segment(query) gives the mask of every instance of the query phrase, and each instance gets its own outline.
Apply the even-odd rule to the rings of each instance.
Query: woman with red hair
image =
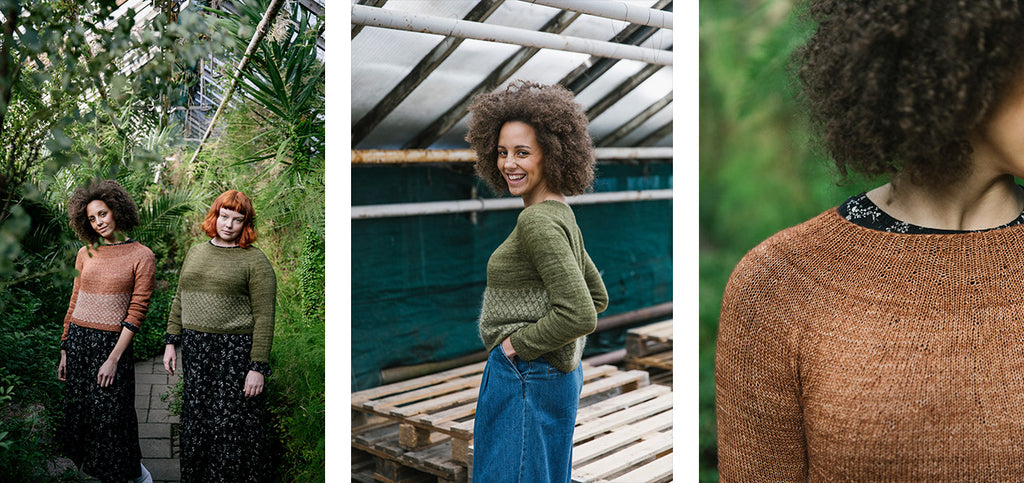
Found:
[[[250,482],[267,480],[269,469],[265,377],[270,375],[269,359],[274,327],[276,287],[275,272],[265,255],[252,244],[257,237],[254,227],[254,211],[250,198],[238,191],[230,190],[221,194],[212,205],[202,225],[210,240],[192,247],[186,255],[168,322],[164,362],[166,371],[173,376],[177,362],[176,345],[180,344],[184,383],[181,414],[181,482]]]

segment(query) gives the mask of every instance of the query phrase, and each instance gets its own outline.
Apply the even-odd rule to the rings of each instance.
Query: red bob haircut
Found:
[[[246,248],[257,240],[257,236],[254,225],[255,212],[250,198],[243,193],[235,190],[228,190],[223,193],[214,201],[202,224],[203,229],[210,238],[217,236],[216,223],[221,207],[244,215],[243,229],[238,239],[238,247]]]

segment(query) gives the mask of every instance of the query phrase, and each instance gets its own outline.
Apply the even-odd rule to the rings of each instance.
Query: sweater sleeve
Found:
[[[83,256],[87,256],[87,247],[82,247],[78,252],[76,257],[75,268],[78,272],[73,281],[73,287],[68,309],[63,322],[63,329],[61,338],[61,342],[67,341],[71,317],[74,311],[75,306],[80,287],[81,277],[81,272],[84,263]]]
[[[582,270],[574,254],[566,229],[551,218],[539,213],[520,217],[519,226],[528,261],[537,270],[548,293],[551,307],[548,313],[532,324],[526,326],[511,335],[511,342],[518,356],[525,360],[532,360],[594,331],[596,327],[596,308]]]
[[[270,262],[262,252],[257,249],[257,255],[250,266],[249,283],[250,302],[255,323],[253,330],[253,343],[250,357],[252,361],[261,362],[269,362],[269,355],[271,351],[275,320],[276,298],[276,275]]]
[[[167,338],[168,343],[176,343],[182,333],[182,327],[181,314],[182,310],[181,291],[181,280],[180,276],[169,314],[166,334],[173,337]],[[184,274],[185,270],[189,263],[190,256],[194,247],[187,252],[178,275]]]
[[[721,481],[806,481],[808,468],[803,420],[800,399],[797,353],[785,315],[773,302],[785,292],[785,280],[780,281],[778,271],[751,262],[749,253],[735,269],[725,289],[720,316],[715,362],[715,389],[718,432],[718,460]]]
[[[136,328],[135,333],[145,320],[155,283],[155,257],[151,250],[143,246],[139,248],[143,252],[136,262],[133,270],[135,279],[131,297],[125,321]]]
[[[596,313],[600,313],[607,309],[609,301],[608,294],[602,278],[598,270],[589,255],[584,250],[585,267],[584,277],[589,290],[595,307]]]

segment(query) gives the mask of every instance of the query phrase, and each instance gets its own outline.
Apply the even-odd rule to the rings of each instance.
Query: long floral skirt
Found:
[[[86,328],[71,324],[65,345],[66,357],[66,379],[63,396],[63,414],[60,424],[59,434],[64,451],[84,473],[103,481],[126,481],[140,476],[141,451],[138,441],[138,423],[134,406],[135,394],[135,377],[131,346],[126,350],[117,367],[113,384],[107,387],[100,387],[97,382],[97,373],[117,343],[120,333]]]
[[[181,414],[181,474],[183,482],[253,482],[268,481],[270,473],[268,425],[268,412],[266,402],[266,391],[254,397],[246,398],[243,391],[246,376],[249,369],[252,336],[247,334],[213,334],[184,329],[182,333],[181,348],[184,384]]]

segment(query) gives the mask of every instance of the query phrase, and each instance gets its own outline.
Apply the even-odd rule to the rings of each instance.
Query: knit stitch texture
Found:
[[[487,282],[479,323],[480,336],[488,352],[509,336],[518,357],[530,361],[542,356],[553,366],[564,372],[570,372],[576,368],[581,358],[586,336],[596,328],[597,314],[607,307],[608,295],[600,275],[585,249],[582,236],[570,207],[563,203],[549,200],[529,206],[520,213],[515,229],[490,257],[487,267]]]
[[[1024,473],[1024,259],[1024,225],[980,232],[911,235],[870,230],[845,220],[834,209],[777,234],[750,251],[737,265],[725,289],[718,333],[715,374],[720,476],[722,481],[1017,481]]]
[[[229,334],[253,334],[251,356],[253,361],[268,362],[271,349],[275,317],[276,287],[276,275],[267,257],[258,248],[218,247],[206,241],[192,247],[187,254],[182,267],[176,294],[172,304],[167,330],[167,334],[180,335],[182,328],[208,333]]]
[[[123,321],[138,329],[145,319],[154,285],[155,269],[155,257],[151,250],[137,241],[115,245],[83,246],[78,252],[75,265],[80,274],[74,279],[71,299],[63,324],[62,342],[67,339],[70,322],[82,327],[120,333]]]

